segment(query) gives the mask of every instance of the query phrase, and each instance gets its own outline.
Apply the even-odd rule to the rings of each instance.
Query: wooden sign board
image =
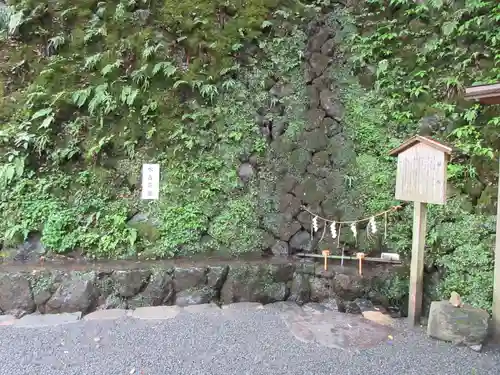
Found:
[[[155,200],[159,199],[160,170],[159,164],[143,164],[142,171],[142,186],[141,199],[150,200]]]
[[[390,155],[398,157],[395,198],[400,200],[436,204],[446,204],[447,174],[447,163],[452,149],[427,137],[415,136],[404,143],[399,147],[391,151]]]
[[[446,203],[447,171],[447,163],[452,150],[448,147],[427,137],[417,135],[390,152],[390,156],[397,156],[398,160],[395,195],[396,199],[414,202],[414,209],[410,279],[408,318],[412,325],[419,324],[422,311],[425,242],[426,238],[427,203],[442,204]]]

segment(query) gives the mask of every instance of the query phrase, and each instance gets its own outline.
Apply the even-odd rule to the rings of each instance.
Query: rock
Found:
[[[98,310],[119,309],[125,309],[128,307],[127,300],[118,296],[113,294],[106,297],[105,300],[102,295],[99,299],[99,303]],[[102,303],[103,298],[104,300]]]
[[[320,52],[322,47],[324,44],[332,34],[332,31],[328,28],[321,28],[318,33],[308,40],[307,50],[313,52]]]
[[[127,225],[137,230],[139,236],[146,239],[151,242],[154,242],[160,238],[161,234],[159,230],[160,223],[156,220],[150,218],[148,214],[144,213],[138,213],[131,218],[127,223]]]
[[[277,119],[275,120],[274,120],[272,125],[271,132],[272,138],[275,139],[284,134],[286,129],[288,126],[288,122],[284,119]]]
[[[35,305],[28,278],[19,274],[9,274],[5,273],[0,275],[0,311],[2,311],[6,314],[12,313],[12,315],[18,314],[21,312],[32,313],[35,309]]]
[[[303,148],[297,148],[291,152],[288,162],[292,166],[293,170],[297,172],[298,175],[302,175],[306,170],[309,163],[311,159],[311,153]]]
[[[333,56],[335,51],[335,48],[336,44],[335,39],[331,38],[325,42],[321,48],[321,53],[324,55],[329,56]]]
[[[323,55],[319,53],[312,53],[310,60],[309,58],[309,63],[312,69],[313,75],[314,73],[313,79],[319,76],[324,72],[328,65],[330,60],[328,56]]]
[[[96,304],[98,296],[98,292],[94,284],[95,280],[95,274],[93,273],[81,275],[74,273],[72,277],[63,281],[54,294],[46,303],[46,313],[82,312],[84,314],[94,308]]]
[[[310,251],[311,241],[311,236],[307,231],[303,230],[302,230],[293,235],[289,242],[290,247],[293,252]]]
[[[329,310],[338,312],[339,310],[339,301],[336,301],[338,300],[334,298],[330,298],[326,300],[321,303],[325,306],[325,308]]]
[[[342,132],[342,127],[339,122],[329,117],[326,117],[323,121],[321,125],[326,131],[327,137],[331,138],[337,135]]]
[[[326,112],[321,109],[314,108],[316,109],[314,109],[309,110],[306,114],[306,119],[305,130],[312,130],[320,127],[326,114],[324,113]]]
[[[427,332],[428,336],[444,341],[452,342],[456,344],[464,344],[470,346],[482,344],[488,335],[488,330],[489,316],[488,312],[467,305],[457,308],[450,304],[449,301],[435,301],[431,303],[428,321]]]
[[[148,283],[150,275],[150,271],[146,270],[121,270],[113,272],[110,278],[114,281],[115,287],[115,291],[119,296],[127,298],[135,296]]]
[[[200,289],[186,290],[182,291],[176,295],[175,302],[176,306],[184,306],[193,305],[206,304],[210,302],[214,296],[213,290],[207,287]]]
[[[15,247],[9,248],[10,247],[5,247],[1,249],[2,256],[0,260],[7,261],[12,261],[25,263],[39,263],[40,257],[46,253],[46,249],[41,241],[41,234],[38,232],[30,232],[26,240],[21,244]]]
[[[229,271],[229,266],[210,266],[208,270],[207,277],[207,285],[212,288],[216,290],[220,290],[225,282]]]
[[[339,98],[328,89],[325,89],[320,92],[320,105],[325,111],[328,116],[338,121],[342,120],[344,113],[344,108]]]
[[[306,95],[308,99],[308,108],[311,109],[315,109],[319,107],[319,92],[315,86],[311,85],[307,85],[306,88]]]
[[[238,267],[231,267],[228,274],[227,279],[222,288],[220,300],[224,304],[228,304],[236,302],[249,302],[270,303],[285,300],[288,295],[288,290],[285,282],[278,282],[272,274],[276,274],[276,270],[268,266],[263,266],[243,265]]]
[[[291,293],[289,299],[291,301],[293,301],[300,305],[302,305],[310,301],[311,289],[308,276],[300,273],[295,273],[293,277],[291,288]]]
[[[443,121],[443,120],[440,116],[436,115],[431,115],[433,116],[427,116],[420,119],[418,123],[419,131],[419,135],[424,136],[431,136],[439,130]]]
[[[309,63],[305,63],[304,74],[304,80],[305,84],[307,84],[311,83],[316,76],[313,69]]]
[[[323,305],[319,303],[314,302],[310,302],[305,304],[304,304],[302,308],[307,313],[311,313],[315,314],[316,313],[325,313],[323,312],[330,310]]]
[[[371,301],[364,298],[356,298],[354,301],[354,302],[358,307],[361,312],[371,311],[375,311],[375,308],[372,302]]]
[[[461,298],[459,294],[455,292],[452,292],[451,295],[449,302],[452,306],[457,307],[461,307],[462,305],[462,303]]]
[[[299,143],[301,147],[308,151],[315,152],[323,150],[328,146],[328,139],[326,135],[325,129],[315,129],[309,132],[305,132],[301,133],[299,139]]]
[[[300,212],[301,208],[301,203],[298,198],[291,194],[285,194],[280,197],[280,203],[279,210],[284,217],[284,220],[290,221]]]
[[[354,301],[346,301],[345,303],[344,301],[344,306],[343,308],[345,313],[354,314],[361,314],[362,312],[362,311],[359,305]]]
[[[363,287],[361,282],[361,278],[358,274],[355,275],[336,273],[333,282],[333,291],[336,295],[344,300],[350,301],[363,296]]]
[[[324,185],[319,182],[317,177],[309,175],[305,178],[302,183],[297,185],[294,190],[295,196],[301,199],[305,204],[313,206],[317,206],[325,199],[329,192],[328,187]]]
[[[309,278],[311,289],[311,295],[310,300],[314,302],[321,302],[326,299],[328,299],[332,296],[332,292],[329,281],[326,279],[314,277]]]
[[[202,287],[207,284],[207,278],[208,268],[198,268],[192,267],[190,268],[176,268],[174,271],[174,279],[175,291],[178,292],[189,289],[193,288]]]
[[[478,344],[476,345],[470,345],[469,348],[477,352],[480,352],[482,349],[482,344]]]
[[[174,294],[174,283],[172,274],[174,271],[168,270],[161,270],[153,271],[148,284],[142,292],[128,301],[129,308],[148,306],[154,306],[167,305],[171,304]]]
[[[278,241],[272,246],[271,250],[274,256],[278,256],[285,257],[290,255],[289,250],[289,246],[287,242],[283,241]]]
[[[255,173],[254,167],[249,163],[245,163],[241,165],[240,166],[238,170],[238,175],[243,182],[247,182],[251,180]]]

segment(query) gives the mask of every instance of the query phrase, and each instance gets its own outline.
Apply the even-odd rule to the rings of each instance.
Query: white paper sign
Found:
[[[150,199],[155,200],[159,199],[159,193],[160,171],[159,164],[143,164],[142,171],[142,186],[141,199]]]

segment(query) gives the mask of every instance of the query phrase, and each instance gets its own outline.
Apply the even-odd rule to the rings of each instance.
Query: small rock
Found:
[[[288,256],[289,254],[289,247],[287,242],[283,241],[278,241],[272,246],[271,250],[274,256]]]
[[[450,301],[449,299],[450,304],[454,306],[455,307],[461,307],[462,305],[462,303],[461,298],[459,294],[455,292],[452,292],[451,294]]]
[[[480,352],[482,349],[482,344],[476,344],[478,345],[473,345],[469,346],[469,348],[477,352]]]
[[[355,299],[354,303],[356,303],[359,308],[361,312],[370,311],[374,311],[375,309],[375,308],[372,302],[366,299],[362,298],[358,298],[356,299]]]
[[[328,89],[325,89],[320,92],[320,103],[322,108],[324,109],[328,116],[338,121],[342,120],[344,113],[344,108],[338,97]]]
[[[251,179],[254,175],[254,167],[249,163],[245,163],[239,166],[238,175],[242,181],[247,182],[251,180]]]
[[[320,76],[323,73],[327,67],[329,63],[329,57],[323,55],[319,53],[313,53],[309,61],[311,68],[315,75],[314,77]]]

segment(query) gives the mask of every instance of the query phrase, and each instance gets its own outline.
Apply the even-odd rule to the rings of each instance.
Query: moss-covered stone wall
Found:
[[[299,208],[306,204],[312,211],[336,220],[365,217],[393,206],[394,162],[386,152],[417,131],[456,146],[449,170],[450,183],[448,205],[430,208],[427,265],[430,294],[445,296],[455,289],[468,301],[487,309],[491,303],[492,243],[494,228],[497,141],[498,107],[484,107],[461,100],[462,88],[474,82],[498,81],[498,5],[496,1],[385,1],[350,2],[347,6],[277,0],[213,1],[175,3],[168,1],[65,1],[37,2],[24,0],[2,7],[0,19],[0,146],[3,150],[0,177],[2,256],[25,259],[48,252],[102,258],[159,258],[201,254],[236,255],[267,252],[282,254],[325,247],[338,251],[337,246],[327,235],[320,244],[321,231],[311,236],[310,217]],[[387,237],[368,238],[361,227],[356,241],[347,229],[341,232],[341,246],[375,252],[388,248],[408,257],[411,241],[411,208],[389,217]],[[140,168],[145,161],[161,164],[161,200],[150,202],[140,200]]]

